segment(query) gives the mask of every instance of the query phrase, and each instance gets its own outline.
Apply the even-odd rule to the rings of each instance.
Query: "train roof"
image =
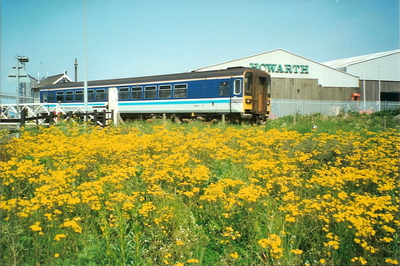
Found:
[[[241,75],[245,72],[250,70],[262,73],[268,76],[268,73],[254,68],[242,67],[234,67],[220,70],[204,71],[196,71],[181,73],[150,76],[138,77],[102,80],[88,81],[88,86],[102,86],[124,84],[130,84],[152,82],[156,82],[176,80],[197,79],[218,77],[221,76],[230,76]],[[70,82],[64,83],[53,84],[41,87],[40,89],[60,88],[77,87],[82,87],[84,86],[83,82]]]

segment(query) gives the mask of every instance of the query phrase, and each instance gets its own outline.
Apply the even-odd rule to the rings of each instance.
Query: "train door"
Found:
[[[221,100],[221,101],[218,102],[216,106],[216,112],[222,112],[222,113],[226,112],[230,112],[231,105],[230,96],[231,98],[230,87],[231,87],[230,84],[231,83],[228,79],[228,81],[224,80],[226,81],[219,81],[219,87],[218,94]],[[226,98],[229,97],[229,101],[226,101]]]
[[[254,96],[254,103],[253,109],[254,113],[259,114],[265,114],[267,109],[267,78],[258,76],[256,78],[254,89],[255,87]]]
[[[267,103],[268,103],[270,80],[267,74],[263,75],[262,73],[246,73],[246,88],[245,92],[247,96],[246,99],[250,97],[251,98],[250,102],[252,103],[251,108],[251,113],[259,115],[267,114],[268,107]],[[246,100],[246,104],[247,102],[249,100]]]

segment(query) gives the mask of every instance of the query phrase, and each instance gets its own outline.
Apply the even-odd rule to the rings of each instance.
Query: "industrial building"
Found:
[[[360,81],[360,92],[362,95],[364,90],[365,92],[366,101],[389,101],[400,102],[400,49],[396,50],[378,53],[355,57],[331,61],[323,63],[325,65],[355,76],[359,77]]]
[[[286,99],[309,100],[350,100],[353,93],[358,93],[359,87],[359,81],[358,77],[327,66],[281,49],[277,49],[272,51],[207,67],[196,70],[200,71],[221,69],[238,66],[251,67],[260,69],[270,73],[272,80],[271,88],[272,88],[271,99]]]
[[[281,49],[275,50],[198,69],[196,71],[214,70],[240,66],[257,68],[270,73],[272,79],[271,84],[272,91],[271,95],[273,107],[272,112],[278,116],[286,115],[294,113],[308,113],[319,112],[329,114],[337,114],[345,108],[351,108],[357,111],[366,111],[371,112],[380,110],[384,101],[386,106],[388,101],[396,106],[399,102],[400,89],[399,70],[399,61],[400,50],[392,51],[333,61],[324,63],[320,63]]]

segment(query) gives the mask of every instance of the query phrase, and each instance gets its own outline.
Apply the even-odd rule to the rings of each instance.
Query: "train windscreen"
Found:
[[[253,85],[253,73],[251,72],[247,72],[245,75],[245,95],[251,96],[252,95]]]

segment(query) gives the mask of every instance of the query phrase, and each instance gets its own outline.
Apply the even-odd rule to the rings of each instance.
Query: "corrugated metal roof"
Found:
[[[323,64],[330,67],[335,68],[342,68],[359,63],[379,58],[398,53],[400,53],[400,49],[396,50],[395,50],[377,53],[360,56],[342,59],[330,61],[322,63]]]

